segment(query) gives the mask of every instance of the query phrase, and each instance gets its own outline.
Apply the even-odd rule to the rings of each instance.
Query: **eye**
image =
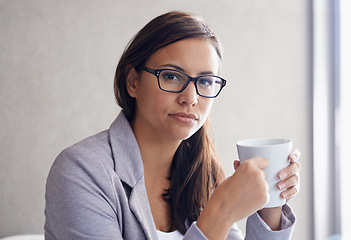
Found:
[[[173,82],[182,81],[182,78],[179,73],[178,73],[174,71],[163,71],[160,76],[162,80],[170,82]]]
[[[199,79],[198,80],[198,84],[203,87],[205,86],[209,87],[214,84],[214,78],[208,77],[203,77]]]

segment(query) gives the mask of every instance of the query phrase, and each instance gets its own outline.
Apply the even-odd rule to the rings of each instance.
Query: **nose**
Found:
[[[192,105],[196,105],[198,101],[198,97],[199,97],[196,91],[195,83],[192,80],[187,86],[180,94],[179,92],[179,96],[178,100],[180,104]]]

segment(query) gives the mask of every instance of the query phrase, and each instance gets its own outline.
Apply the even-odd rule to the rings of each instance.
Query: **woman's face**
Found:
[[[157,77],[150,73],[142,71],[138,74],[129,73],[127,80],[128,91],[130,95],[136,99],[136,111],[135,118],[132,124],[134,131],[143,131],[147,136],[159,137],[162,141],[168,139],[180,141],[188,138],[196,132],[205,122],[209,114],[213,101],[211,98],[205,98],[198,95],[195,88],[194,82],[190,82],[188,86],[180,93],[171,93],[163,91],[158,87]],[[209,74],[214,75],[218,75],[220,61],[215,49],[209,40],[200,38],[191,38],[176,42],[160,49],[151,56],[146,63],[145,67],[153,69],[173,69],[182,71],[190,76],[195,77]]]

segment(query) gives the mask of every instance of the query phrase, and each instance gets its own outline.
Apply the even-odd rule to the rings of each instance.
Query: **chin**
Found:
[[[178,131],[174,134],[176,134],[176,138],[181,141],[185,140],[189,138],[195,134],[198,130],[197,128],[196,130],[188,131]]]

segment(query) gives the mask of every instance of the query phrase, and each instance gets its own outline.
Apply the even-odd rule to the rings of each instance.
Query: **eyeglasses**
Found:
[[[158,83],[160,89],[167,92],[178,93],[182,92],[188,85],[190,81],[194,81],[197,94],[203,97],[210,98],[214,98],[218,96],[222,89],[226,84],[226,80],[218,76],[211,75],[207,75],[199,76],[194,78],[181,71],[176,70],[172,69],[160,69],[156,70],[145,67],[141,69],[152,74],[157,77]]]

